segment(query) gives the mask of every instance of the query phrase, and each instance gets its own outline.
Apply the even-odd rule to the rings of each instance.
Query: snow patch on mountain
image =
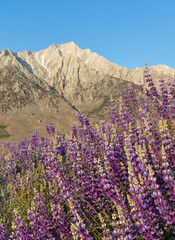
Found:
[[[44,56],[41,52],[37,52],[36,55],[36,59],[41,66],[47,71],[48,71],[47,67],[44,63]],[[39,55],[40,53],[40,57]]]

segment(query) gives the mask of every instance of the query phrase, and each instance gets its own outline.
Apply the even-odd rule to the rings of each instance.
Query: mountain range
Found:
[[[122,93],[126,91],[129,82],[134,88],[139,90],[138,85],[144,83],[144,67],[130,70],[111,62],[88,49],[82,50],[73,42],[70,42],[65,44],[54,44],[43,50],[36,52],[26,51],[16,52],[6,49],[0,52],[0,100],[1,104],[0,113],[0,135],[11,141],[31,136],[36,129],[41,135],[45,135],[45,130],[44,126],[51,122],[53,122],[58,130],[63,133],[70,132],[72,123],[76,122],[78,111],[87,115],[92,122],[99,116],[107,114],[111,96],[116,104]],[[159,80],[162,76],[162,70],[164,79],[174,80],[174,69],[165,65],[149,66],[149,70],[152,77],[157,87]]]

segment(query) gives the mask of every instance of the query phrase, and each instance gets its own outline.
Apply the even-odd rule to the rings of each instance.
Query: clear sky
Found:
[[[74,41],[80,48],[85,49],[89,48],[92,51],[106,58],[112,62],[116,63],[129,69],[144,66],[146,58],[149,66],[154,65],[163,64],[175,68],[175,0],[32,0],[28,1],[24,0],[0,0],[0,51],[6,48],[10,49],[15,52],[25,50],[38,51],[45,48],[54,43],[58,44]]]

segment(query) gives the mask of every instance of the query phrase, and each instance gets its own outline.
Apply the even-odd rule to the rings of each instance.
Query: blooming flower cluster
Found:
[[[40,138],[37,132],[28,140],[21,140],[15,143],[0,143],[0,239],[29,240],[45,239],[52,240],[87,240],[116,240],[137,239],[150,240],[167,239],[175,236],[175,98],[175,85],[171,82],[167,83],[163,79],[163,74],[160,83],[160,91],[157,90],[146,66],[145,73],[145,85],[140,85],[141,95],[137,96],[134,89],[130,84],[127,92],[121,96],[118,108],[111,102],[111,113],[106,120],[99,120],[91,125],[86,115],[78,114],[79,124],[76,128],[73,124],[70,136],[63,137],[57,133],[52,123],[46,126],[49,138]]]

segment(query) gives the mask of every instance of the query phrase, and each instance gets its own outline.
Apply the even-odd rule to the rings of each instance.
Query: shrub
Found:
[[[101,120],[91,125],[88,119],[85,115],[78,114],[79,122],[79,127],[72,126],[71,136],[63,138],[56,132],[52,123],[46,127],[50,138],[40,138],[36,132],[30,139],[11,144],[7,143],[1,143],[0,166],[0,180],[1,184],[0,203],[0,239],[61,239],[65,240],[72,239],[93,239],[97,240],[106,239],[169,239],[175,237],[175,142],[174,136],[175,130],[175,84],[160,80],[162,95],[160,96],[146,67],[145,76],[148,87],[140,86],[143,95],[138,99],[133,88],[129,87],[128,91],[121,97],[119,110],[112,103],[111,108],[111,114],[107,121]]]

